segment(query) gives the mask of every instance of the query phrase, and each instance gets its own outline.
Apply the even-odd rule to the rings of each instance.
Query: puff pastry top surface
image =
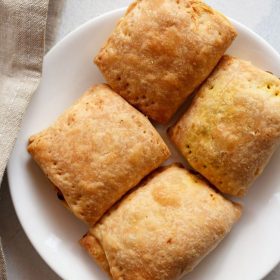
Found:
[[[230,56],[224,56],[214,72],[199,90],[190,108],[170,131],[171,138],[185,157],[193,167],[224,193],[239,196],[244,195],[250,185],[263,170],[280,141],[280,80],[273,75],[257,68],[250,63]]]
[[[127,13],[120,21],[104,46],[96,57],[95,62],[103,73],[111,87],[133,105],[149,117],[161,123],[166,123],[184,101],[203,80],[207,77],[236,36],[236,32],[233,27],[225,17],[202,2],[197,0],[137,0],[129,7]]]
[[[106,85],[98,85],[90,89],[70,108],[63,113],[54,124],[40,133],[30,138],[28,150],[47,176],[62,193],[69,207],[74,213],[78,217],[92,225],[125,193],[137,184],[142,178],[160,165],[169,155],[169,150],[148,119],[130,105]]]
[[[169,280],[178,279],[183,275],[192,270],[204,256],[212,250],[230,230],[232,226],[239,218],[241,214],[241,207],[227,200],[213,190],[203,181],[177,165],[173,165],[167,168],[162,169],[149,176],[135,191],[126,196],[99,221],[81,241],[83,245],[104,270],[108,272],[114,280]]]

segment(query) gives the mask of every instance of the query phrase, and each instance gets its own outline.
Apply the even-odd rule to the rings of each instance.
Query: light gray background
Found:
[[[59,278],[55,273],[50,270],[33,248],[22,229],[16,216],[11,200],[8,188],[7,178],[5,175],[0,192],[0,235],[2,239],[7,258],[8,272],[8,280],[58,280]],[[206,2],[222,12],[248,26],[268,41],[280,53],[280,0],[206,0]],[[86,21],[106,12],[118,8],[128,5],[132,1],[128,0],[65,0],[63,10],[56,41],[60,40],[67,34]],[[280,280],[280,265],[266,277],[265,280]],[[245,279],[236,279],[239,280],[247,280]],[[214,278],[208,280],[215,280]]]

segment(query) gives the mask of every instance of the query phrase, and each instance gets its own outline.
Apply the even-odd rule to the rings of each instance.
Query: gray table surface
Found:
[[[0,236],[2,236],[3,243],[6,254],[8,270],[8,280],[56,280],[60,279],[44,262],[33,248],[22,229],[15,212],[11,199],[8,187],[7,177],[5,175],[0,191]],[[206,0],[206,2],[218,9],[227,15],[241,22],[249,27],[266,39],[274,48],[280,52],[280,0]],[[86,21],[108,11],[125,6],[132,1],[126,0],[79,0],[65,0],[63,10],[56,41],[60,41],[64,36]],[[264,279],[267,280],[280,280],[280,264]],[[247,280],[245,279],[236,279],[239,280]]]

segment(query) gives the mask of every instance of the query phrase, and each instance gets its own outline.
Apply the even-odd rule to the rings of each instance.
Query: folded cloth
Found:
[[[37,87],[41,76],[41,71],[44,52],[44,43],[47,16],[48,6],[48,0],[1,0],[0,3],[0,121],[0,152],[1,156],[0,161],[0,181],[1,181],[5,167],[18,132],[23,115],[32,95]]]
[[[43,58],[45,51],[45,44],[49,47],[54,38],[55,25],[57,22],[58,15],[61,9],[63,0],[45,0],[0,0],[0,155],[0,184],[11,151],[13,147],[25,110],[30,100],[40,81],[41,75]],[[0,280],[6,279],[6,271],[2,248],[0,243]],[[46,38],[49,42],[44,42]],[[48,31],[47,37],[46,30]]]

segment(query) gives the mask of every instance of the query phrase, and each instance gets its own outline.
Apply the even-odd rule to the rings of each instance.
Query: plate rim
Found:
[[[48,267],[56,274],[61,278],[64,279],[62,273],[58,270],[56,266],[50,263],[48,258],[44,255],[43,250],[42,251],[32,238],[32,236],[26,228],[25,224],[25,220],[21,213],[21,210],[19,206],[15,201],[15,188],[12,187],[13,182],[12,175],[14,156],[14,149],[17,145],[17,141],[15,141],[14,147],[11,153],[7,166],[7,174],[9,190],[11,195],[11,199],[19,222],[24,232],[32,246],[37,253]],[[66,35],[59,41],[44,55],[43,60],[43,64],[56,50],[56,49],[68,44],[68,41],[72,40],[76,33],[79,33],[80,31],[101,20],[105,20],[106,18],[118,13],[124,13],[128,6],[123,6],[123,7],[111,10],[86,21],[71,31]],[[237,26],[245,32],[247,36],[253,37],[268,49],[273,55],[277,57],[280,63],[280,55],[276,49],[260,35],[248,27],[244,24],[230,17],[226,16],[233,24],[235,26]],[[280,251],[279,253],[278,261],[272,262],[271,264],[260,278],[255,280],[260,280],[266,277],[280,262]],[[42,75],[39,85],[42,81],[43,77]],[[34,93],[36,92],[39,87],[38,86]],[[20,133],[21,127],[18,133]],[[23,116],[22,123],[24,119]],[[28,110],[28,106],[26,111]]]

